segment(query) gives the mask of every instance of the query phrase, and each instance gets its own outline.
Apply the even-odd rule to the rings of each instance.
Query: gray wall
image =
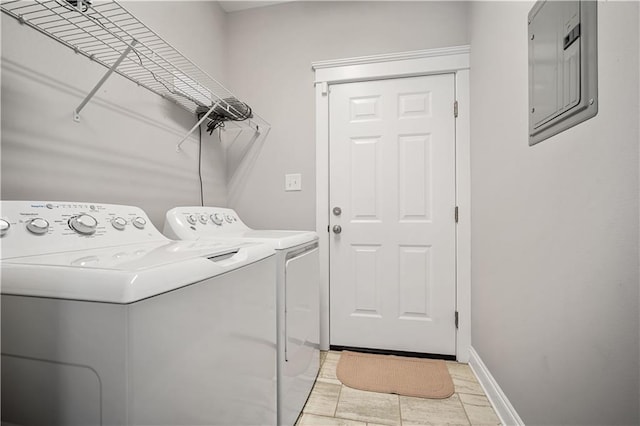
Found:
[[[638,222],[639,66],[638,2],[599,2],[599,114],[594,118],[531,148],[527,143],[527,14],[534,2],[473,2],[470,15],[472,55],[471,73],[472,157],[472,344],[526,424],[639,424]]]
[[[228,87],[274,125],[268,139],[253,152],[255,160],[228,193],[227,182],[232,173],[218,141],[204,134],[205,204],[232,205],[252,226],[303,229],[315,228],[315,139],[313,61],[472,43],[472,299],[473,345],[527,424],[584,424],[639,423],[640,349],[639,279],[638,88],[638,2],[604,2],[599,4],[600,111],[597,117],[532,148],[527,146],[527,97],[526,16],[533,2],[409,2],[309,2],[305,1],[225,14],[215,2],[126,2],[125,7]],[[2,198],[78,200],[140,205],[160,227],[165,210],[174,205],[198,204],[197,137],[190,138],[179,155],[174,146],[195,121],[191,115],[116,75],[112,77],[83,111],[81,124],[71,121],[71,112],[106,70],[2,14]],[[302,173],[303,192],[284,192],[284,173]]]
[[[463,2],[326,2],[302,1],[231,13],[228,22],[230,85],[273,125],[270,135],[258,154],[255,163],[242,184],[229,190],[229,203],[251,226],[267,228],[315,229],[315,109],[314,74],[310,66],[313,61],[468,44],[467,4]],[[302,192],[284,192],[284,176],[288,173],[302,173]]]
[[[147,211],[155,225],[162,228],[164,214],[171,206],[200,203],[197,163],[198,144],[197,133],[183,145],[183,152],[176,153],[175,146],[196,121],[194,116],[118,75],[113,75],[81,112],[81,123],[72,121],[72,112],[105,72],[105,69],[2,13],[2,164],[2,199],[85,201],[138,205]],[[125,2],[125,6],[143,22],[213,76],[224,81],[227,69],[225,60],[226,14],[216,2]],[[227,200],[225,157],[219,142],[203,133],[203,178],[205,182],[205,202],[224,205]]]

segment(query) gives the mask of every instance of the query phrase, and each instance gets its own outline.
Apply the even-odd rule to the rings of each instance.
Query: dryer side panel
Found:
[[[280,414],[279,425],[293,425],[300,414],[310,393],[319,370],[319,251],[317,247],[312,250],[287,260],[285,264],[285,282],[284,287],[286,306],[284,332],[285,336],[284,359],[280,363],[282,370],[280,375],[279,404]]]

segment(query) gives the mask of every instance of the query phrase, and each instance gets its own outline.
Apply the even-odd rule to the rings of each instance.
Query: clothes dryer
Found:
[[[307,400],[319,371],[319,298],[320,290],[318,238],[316,232],[302,231],[270,230],[254,230],[245,225],[235,211],[229,208],[211,207],[177,207],[167,212],[163,232],[167,237],[180,240],[265,242],[276,250],[277,283],[278,353],[278,424],[289,426],[294,425]]]
[[[2,423],[26,425],[222,425],[273,424],[277,421],[276,391],[277,363],[276,335],[275,264],[274,250],[263,244],[202,241],[172,242],[158,232],[141,209],[129,206],[84,203],[3,201],[0,205],[1,263]]]

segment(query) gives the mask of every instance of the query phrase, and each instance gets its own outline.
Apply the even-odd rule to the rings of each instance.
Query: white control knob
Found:
[[[95,218],[87,214],[81,214],[71,218],[68,223],[70,228],[79,234],[88,235],[95,233],[98,222]]]
[[[199,220],[202,224],[206,224],[208,221],[208,216],[206,214],[202,214],[199,216]]]
[[[197,221],[197,216],[194,214],[192,214],[187,216],[187,222],[192,225],[195,225]]]
[[[146,220],[142,217],[137,217],[132,220],[132,223],[136,228],[140,229],[144,229],[144,228],[146,224]]]
[[[211,218],[214,223],[215,224],[219,226],[220,225],[222,225],[223,221],[223,217],[220,213],[216,213],[212,215],[211,214]]]
[[[28,221],[26,225],[27,230],[34,234],[41,235],[47,232],[49,227],[49,223],[45,219],[39,218],[35,218]]]
[[[111,223],[114,228],[118,230],[124,230],[125,227],[127,222],[126,221],[124,218],[120,217],[115,217],[117,218],[112,219]]]
[[[234,221],[234,217],[229,214],[227,214],[226,213],[225,218],[228,223],[232,223]]]
[[[3,219],[0,219],[0,236],[4,236],[9,230],[10,228],[10,224],[7,220]]]

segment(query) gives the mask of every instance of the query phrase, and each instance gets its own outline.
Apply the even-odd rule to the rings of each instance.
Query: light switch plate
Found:
[[[301,191],[301,174],[286,174],[285,177],[285,191]]]

